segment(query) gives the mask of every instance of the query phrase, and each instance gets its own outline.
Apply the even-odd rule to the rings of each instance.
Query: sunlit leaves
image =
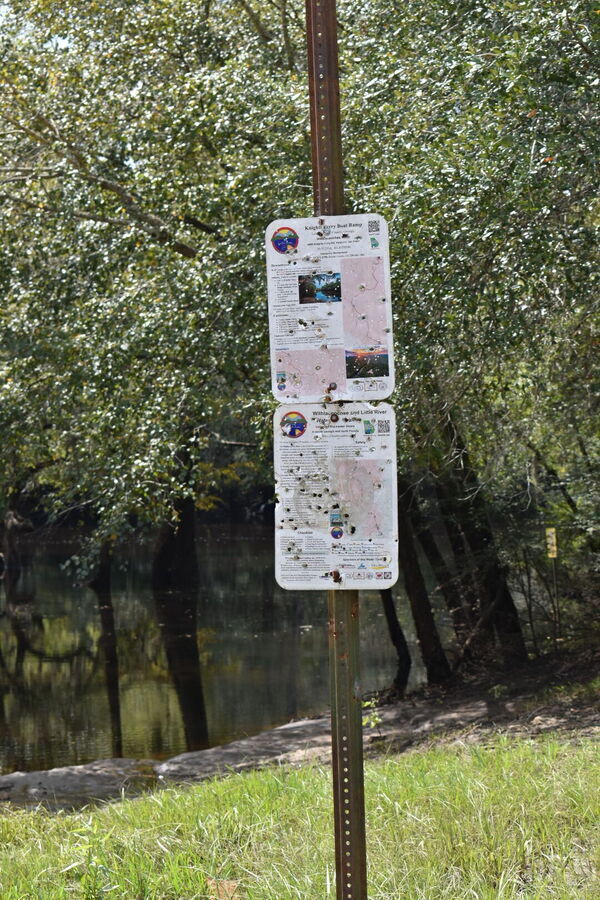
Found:
[[[264,226],[275,217],[311,213],[307,88],[304,69],[303,4],[289,2],[285,40],[278,4],[253,4],[258,26],[239,3],[13,0],[7,3],[0,52],[0,169],[1,413],[5,446],[2,483],[42,489],[57,510],[87,502],[110,532],[125,526],[129,513],[151,521],[168,516],[181,493],[210,504],[233,464],[246,479],[248,457],[269,458],[267,331],[262,250]],[[541,442],[580,473],[581,443],[592,456],[594,305],[597,301],[598,54],[588,5],[578,0],[447,0],[390,2],[339,0],[342,94],[347,200],[350,210],[380,212],[390,220],[399,388],[396,395],[404,454],[430,453],[439,416],[450,407],[460,419],[479,466],[499,486],[517,482],[531,454],[526,441]],[[583,494],[590,486],[581,480],[574,487]]]

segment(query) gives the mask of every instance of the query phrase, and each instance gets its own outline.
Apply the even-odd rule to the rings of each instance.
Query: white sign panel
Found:
[[[266,230],[266,242],[271,360],[273,393],[280,402],[294,401],[357,400],[371,401],[388,397],[394,389],[393,343],[388,228],[382,216],[369,214],[316,218],[276,220]]]
[[[391,405],[352,402],[341,404],[298,404],[279,407],[274,414],[276,491],[276,579],[283,588],[304,590],[343,589],[379,589],[391,587],[398,578],[398,560],[395,416]]]

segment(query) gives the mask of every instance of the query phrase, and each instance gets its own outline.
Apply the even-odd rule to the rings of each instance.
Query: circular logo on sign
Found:
[[[343,535],[343,529],[340,527],[335,527],[331,529],[331,536],[335,539],[339,539],[344,536]]]
[[[276,251],[283,254],[288,254],[297,249],[299,241],[299,236],[295,230],[288,226],[280,226],[273,234],[271,238],[272,244]]]
[[[301,413],[294,411],[290,411],[283,416],[280,422],[280,426],[284,434],[285,435],[291,438],[296,438],[301,436],[305,433],[307,426],[307,420]]]

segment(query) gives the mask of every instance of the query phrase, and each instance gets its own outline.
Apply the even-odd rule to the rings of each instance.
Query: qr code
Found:
[[[368,220],[368,231],[370,234],[379,232],[380,226],[379,220]]]
[[[390,434],[390,420],[384,420],[377,423],[378,429],[378,434]]]

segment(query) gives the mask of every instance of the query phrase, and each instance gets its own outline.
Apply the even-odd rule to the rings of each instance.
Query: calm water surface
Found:
[[[57,532],[30,543],[32,558],[13,598],[0,594],[0,763],[1,772],[52,767],[120,755],[142,758],[164,758],[204,745],[216,745],[259,732],[294,718],[320,713],[328,706],[327,607],[325,592],[288,592],[275,584],[271,528],[262,524],[218,525],[199,527],[197,547],[201,581],[191,593],[154,597],[150,585],[151,545],[135,540],[118,556],[113,569],[112,603],[100,600],[90,588],[75,587],[61,565],[76,548]],[[365,692],[390,685],[395,673],[395,654],[388,637],[378,592],[361,592],[362,681]],[[414,634],[403,596],[396,587],[396,604],[413,651],[412,686],[423,678],[414,643]]]

